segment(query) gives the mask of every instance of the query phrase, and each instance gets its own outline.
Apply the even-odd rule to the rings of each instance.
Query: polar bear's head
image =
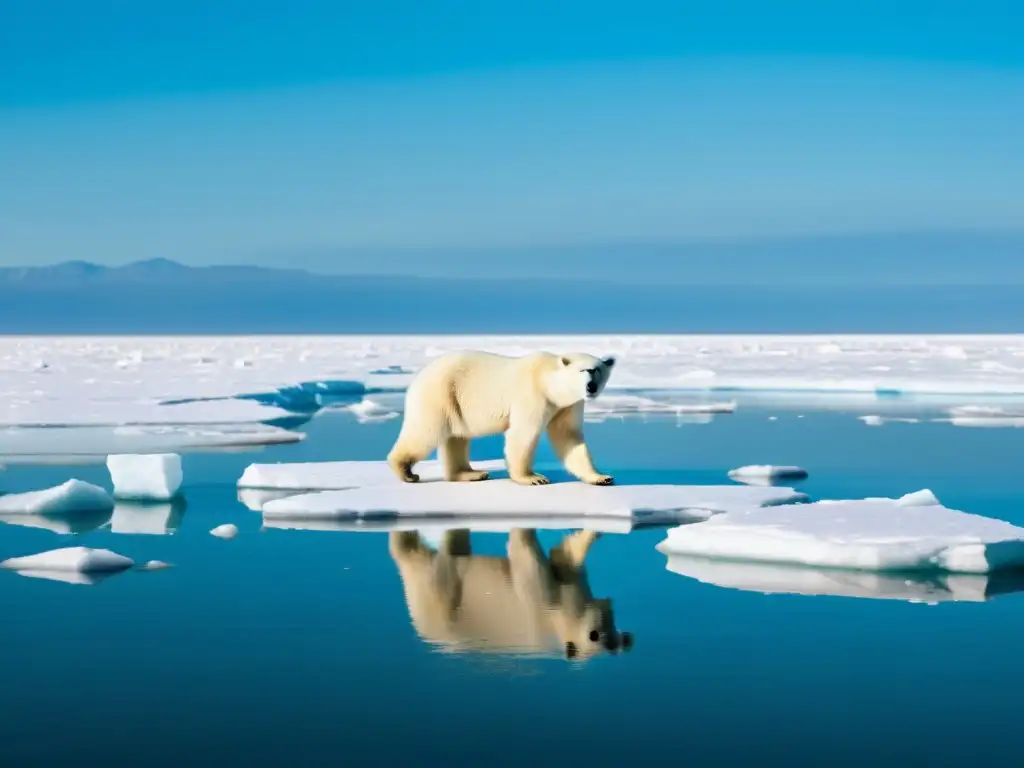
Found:
[[[568,353],[558,357],[554,370],[550,371],[547,380],[550,395],[554,403],[560,407],[568,407],[582,400],[596,398],[604,389],[610,377],[615,361],[614,357],[599,358],[592,355],[581,353]]]
[[[616,654],[620,651],[631,651],[633,643],[632,633],[624,631],[620,632],[616,627],[610,598],[602,598],[591,601],[567,628],[569,637],[564,638],[564,653],[566,658],[586,660],[603,652]]]

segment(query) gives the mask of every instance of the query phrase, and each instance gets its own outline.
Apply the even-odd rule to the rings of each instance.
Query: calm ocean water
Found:
[[[580,661],[440,651],[415,632],[385,533],[261,530],[261,517],[238,502],[235,482],[248,462],[381,458],[400,422],[361,425],[339,411],[313,420],[305,443],[253,452],[185,455],[187,509],[176,512],[173,535],[119,535],[102,528],[71,536],[10,524],[0,524],[0,559],[73,544],[110,548],[141,561],[157,558],[177,565],[167,572],[125,572],[88,587],[0,573],[0,670],[4,707],[0,723],[0,766],[355,765],[625,765],[629,764],[971,766],[1013,763],[1019,748],[1017,695],[1024,680],[1024,595],[1009,593],[981,603],[918,604],[897,600],[765,594],[707,584],[670,572],[654,546],[664,535],[655,529],[603,536],[592,549],[587,568],[594,595],[612,599],[617,625],[636,637],[632,651]],[[586,425],[598,465],[624,482],[727,483],[726,470],[747,463],[800,464],[812,474],[800,487],[814,497],[892,496],[928,487],[947,505],[1024,524],[1019,468],[1024,429],[968,429],[933,423],[866,426],[849,413],[743,407],[708,424],[676,424],[672,418],[633,419]],[[75,478],[109,485],[104,467],[10,467],[0,473],[0,490],[29,490]],[[506,545],[503,534],[473,534],[475,551],[499,555]],[[207,532],[226,521],[238,524],[240,536],[223,542]],[[558,541],[563,532],[541,531],[545,546]],[[476,457],[489,458],[499,443],[487,442]]]

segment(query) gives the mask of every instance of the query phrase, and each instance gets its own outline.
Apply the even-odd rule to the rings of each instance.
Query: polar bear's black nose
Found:
[[[597,390],[597,385],[595,381],[592,380],[587,382],[586,389],[587,393],[591,395],[596,394]]]

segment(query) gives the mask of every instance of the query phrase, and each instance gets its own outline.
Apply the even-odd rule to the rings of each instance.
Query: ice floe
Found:
[[[0,459],[10,464],[25,463],[102,464],[110,454],[224,450],[235,448],[264,446],[299,442],[306,436],[302,433],[262,424],[212,424],[208,425],[98,426],[76,426],[57,429],[46,427],[14,427],[0,428]]]
[[[736,401],[718,402],[680,402],[662,397],[658,399],[634,394],[605,394],[600,398],[586,403],[586,421],[601,421],[611,417],[617,417],[631,415],[674,415],[678,416],[727,414],[736,411]]]
[[[508,355],[541,349],[570,349],[615,355],[620,361],[606,393],[658,390],[865,393],[871,394],[936,393],[965,395],[1024,394],[1024,336],[933,336],[921,335],[752,336],[748,335],[421,336],[195,337],[8,337],[0,339],[0,370],[5,396],[0,404],[0,425],[235,424],[276,421],[298,413],[312,413],[335,397],[359,402],[377,386],[390,389],[407,385],[409,374],[439,355],[457,349],[484,349]]]
[[[895,573],[817,568],[766,563],[726,561],[670,554],[665,567],[670,571],[701,582],[725,588],[768,594],[784,594],[897,600],[929,604],[954,601],[983,602],[1000,595],[1024,591],[1024,572],[1012,569],[983,574],[929,572]]]
[[[98,549],[79,546],[51,550],[33,555],[11,558],[0,563],[0,567],[20,571],[64,572],[85,573],[114,572],[131,568],[135,565],[131,559],[106,549]]]
[[[177,495],[183,480],[183,475],[180,455],[171,453],[163,454],[132,454],[112,455],[107,457],[107,467],[112,479],[115,499],[146,501],[169,501]]]
[[[385,461],[340,461],[336,462],[251,464],[244,470],[237,487],[247,489],[310,491],[323,490],[338,490],[368,486],[395,485],[400,483]],[[443,477],[443,466],[439,460],[429,460],[418,463],[415,470],[421,479],[421,484],[440,481]],[[504,460],[473,461],[474,468],[494,472],[505,471]]]
[[[735,481],[753,485],[769,485],[779,482],[805,479],[809,475],[806,470],[798,466],[746,465],[729,471],[728,476]]]
[[[922,491],[897,499],[872,498],[735,510],[696,524],[672,528],[656,548],[666,554],[878,571],[933,570],[966,573],[986,573],[1003,568],[1024,566],[1024,529],[999,520],[942,507],[929,491]]]
[[[403,483],[303,494],[267,502],[262,509],[265,520],[283,517],[308,518],[381,518],[411,516],[420,518],[473,517],[487,516],[536,518],[540,517],[625,518],[635,524],[663,524],[704,519],[712,514],[766,504],[778,504],[804,500],[805,496],[791,489],[778,487],[649,485],[592,486],[579,482],[554,483],[541,486],[522,486],[505,478],[473,483]]]
[[[238,534],[239,531],[236,525],[232,524],[222,524],[209,531],[210,534],[215,537],[228,540],[235,538]]]
[[[111,512],[114,507],[114,500],[105,489],[76,479],[71,479],[61,485],[38,491],[0,496],[0,515],[24,514],[31,515],[64,515],[93,512]]]

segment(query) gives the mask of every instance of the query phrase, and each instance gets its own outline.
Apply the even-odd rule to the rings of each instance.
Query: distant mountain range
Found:
[[[0,285],[34,290],[71,288],[77,290],[84,290],[102,285],[135,286],[150,284],[166,287],[170,284],[176,286],[215,282],[226,284],[247,283],[297,283],[337,279],[337,277],[318,275],[302,270],[227,265],[223,266],[192,267],[167,259],[158,258],[134,262],[123,266],[109,267],[84,261],[70,261],[48,266],[0,268]]]
[[[623,251],[614,270],[598,268],[610,260],[581,249],[534,260],[532,271],[548,278],[485,277],[472,266],[494,254],[465,255],[466,269],[438,266],[439,277],[417,277],[387,274],[350,276],[251,266],[190,267],[167,259],[151,259],[113,268],[77,260],[44,267],[0,268],[0,334],[497,333],[741,333],[1024,332],[1024,250],[1013,257],[1013,238],[1002,238],[999,251],[971,252],[962,240],[955,260],[948,248],[915,283],[897,257],[846,250],[839,276],[826,281],[827,272],[802,249],[787,264],[756,258],[756,249],[722,261],[679,262],[669,246]],[[999,279],[984,283],[986,257],[1007,265]],[[792,271],[803,259],[811,275]],[[888,286],[886,276],[902,275]],[[799,276],[787,281],[779,273]]]

